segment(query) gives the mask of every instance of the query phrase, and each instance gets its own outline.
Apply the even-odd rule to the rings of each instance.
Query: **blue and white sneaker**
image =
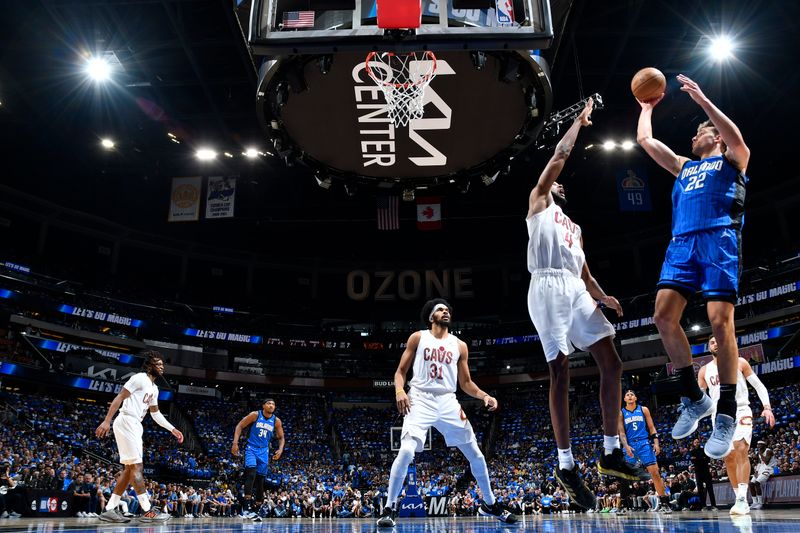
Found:
[[[704,394],[702,398],[696,402],[692,402],[688,397],[681,397],[681,404],[679,407],[679,417],[672,430],[672,438],[676,440],[685,438],[695,432],[701,419],[711,415],[714,408],[714,403],[708,395]]]
[[[736,422],[734,418],[728,415],[722,414],[717,414],[713,430],[711,435],[705,445],[704,450],[707,456],[714,459],[721,459],[728,455],[733,448],[733,438],[736,426]]]

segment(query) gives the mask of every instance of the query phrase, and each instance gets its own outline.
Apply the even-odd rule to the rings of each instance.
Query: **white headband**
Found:
[[[435,305],[429,316],[428,321],[431,322],[436,311],[440,310],[441,309],[448,309],[448,308],[445,304],[439,303],[439,304]]]

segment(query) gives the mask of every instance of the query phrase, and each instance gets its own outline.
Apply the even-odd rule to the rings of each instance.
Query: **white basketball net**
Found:
[[[365,63],[366,69],[372,79],[383,92],[388,109],[388,115],[397,127],[407,126],[410,120],[422,118],[424,110],[424,91],[436,74],[436,57],[431,51],[396,54],[389,52],[384,53],[370,52],[367,56]]]

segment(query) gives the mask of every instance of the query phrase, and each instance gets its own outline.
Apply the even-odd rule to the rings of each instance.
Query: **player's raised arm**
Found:
[[[410,411],[410,401],[404,389],[407,374],[413,362],[420,339],[420,332],[416,331],[410,335],[394,376],[394,381],[396,392],[396,402],[398,410],[403,416]]]
[[[683,166],[689,159],[685,157],[676,155],[674,151],[653,136],[652,125],[652,115],[654,107],[664,98],[663,94],[656,99],[645,102],[639,101],[641,108],[637,129],[637,141],[651,158],[663,168],[676,177],[680,172]]]
[[[557,145],[553,155],[547,163],[529,197],[529,208],[528,217],[542,211],[549,206],[551,187],[560,174],[574,146],[579,131],[581,127],[593,125],[590,117],[594,104],[593,99],[589,98],[584,109],[569,128]]]
[[[749,161],[750,151],[745,143],[741,132],[734,122],[721,111],[711,100],[706,97],[696,82],[681,73],[676,79],[682,84],[681,90],[685,92],[701,107],[717,130],[727,149],[725,153],[726,158],[744,173]]]

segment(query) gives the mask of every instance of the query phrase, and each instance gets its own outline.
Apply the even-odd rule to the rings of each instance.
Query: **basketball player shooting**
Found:
[[[120,462],[124,467],[116,481],[116,485],[103,513],[99,516],[100,520],[117,523],[125,523],[131,521],[116,510],[122,497],[129,484],[133,485],[138,500],[144,513],[140,518],[140,522],[162,522],[169,519],[170,515],[162,512],[156,507],[151,507],[143,476],[143,430],[142,421],[148,412],[156,423],[171,433],[181,444],[184,439],[183,434],[166,420],[158,406],[158,387],[153,382],[164,373],[164,362],[158,351],[147,351],[142,354],[145,358],[143,371],[132,376],[124,385],[110,405],[105,419],[94,432],[99,439],[107,436],[111,427],[111,421],[118,409],[120,413],[113,422],[114,435],[117,443]]]
[[[640,103],[641,111],[638,123],[637,140],[647,153],[663,168],[676,177],[672,193],[672,236],[662,268],[656,299],[654,320],[665,348],[677,372],[682,389],[681,410],[671,435],[676,440],[688,437],[697,429],[699,420],[713,413],[715,404],[699,387],[694,372],[689,342],[680,321],[688,300],[696,291],[702,291],[712,332],[718,343],[718,360],[720,391],[713,431],[704,448],[706,455],[715,459],[722,459],[733,449],[737,404],[736,399],[738,350],[735,337],[734,313],[741,267],[741,230],[743,225],[745,189],[748,178],[744,175],[751,154],[737,126],[703,94],[698,84],[684,75],[678,75],[682,89],[710,118],[698,126],[696,135],[692,139],[692,152],[699,160],[677,155],[663,143],[653,137],[652,124],[653,109],[664,97]]]
[[[429,329],[414,332],[409,338],[395,374],[396,402],[399,413],[404,416],[399,450],[391,468],[387,502],[377,523],[378,527],[395,527],[395,508],[408,468],[416,452],[422,452],[429,427],[434,427],[444,436],[447,446],[456,447],[463,453],[480,488],[483,498],[479,511],[481,515],[494,517],[504,523],[515,523],[517,518],[497,502],[491,487],[486,460],[479,448],[472,426],[456,398],[457,383],[465,393],[482,400],[490,412],[498,408],[497,400],[479,388],[472,380],[469,369],[467,345],[450,332],[452,307],[443,299],[432,299],[423,306],[420,319]],[[407,395],[405,391],[406,375],[413,366],[413,374]]]
[[[570,447],[569,406],[569,354],[574,351],[573,345],[590,352],[597,363],[600,373],[600,398],[604,436],[604,452],[597,464],[600,473],[630,480],[639,480],[643,473],[623,459],[618,432],[618,410],[620,405],[622,364],[613,344],[614,328],[600,310],[601,304],[614,310],[622,317],[622,309],[617,299],[605,293],[590,272],[585,259],[581,228],[561,211],[566,202],[564,187],[556,182],[573,148],[580,129],[592,125],[590,117],[594,100],[590,100],[560,141],[530,194],[527,222],[529,238],[527,260],[531,278],[528,295],[528,307],[531,319],[540,337],[550,373],[549,407],[558,451],[558,466],[554,475],[574,502],[585,509],[594,509],[596,499],[579,475]]]
[[[752,437],[753,421],[752,410],[749,403],[747,383],[751,384],[756,391],[763,406],[762,415],[770,427],[774,427],[775,420],[770,403],[768,391],[745,359],[739,357],[737,361],[736,408],[736,425],[733,437],[733,449],[724,459],[727,473],[735,494],[735,502],[729,513],[733,515],[743,515],[751,512],[747,500],[748,484],[750,477],[749,449]],[[718,365],[718,343],[713,335],[708,342],[708,347],[713,357],[712,361],[700,368],[697,379],[700,388],[708,391],[713,402],[720,396],[720,381]],[[754,503],[758,505],[758,499],[754,498]]]

